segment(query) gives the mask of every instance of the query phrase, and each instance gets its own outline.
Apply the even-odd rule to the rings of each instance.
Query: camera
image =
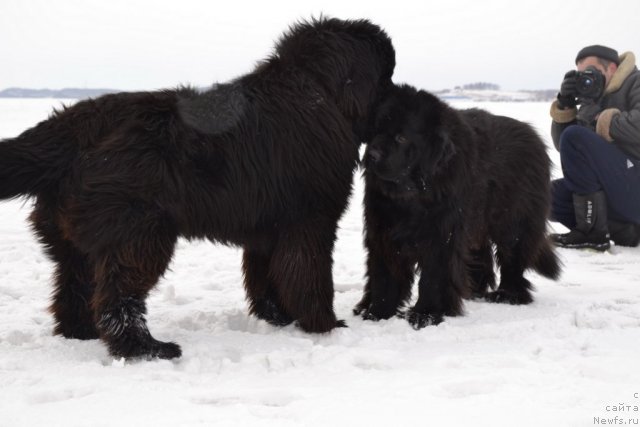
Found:
[[[584,71],[576,73],[575,77],[576,89],[576,96],[580,99],[590,99],[595,100],[600,98],[604,90],[605,84],[605,77],[596,67],[587,67]]]

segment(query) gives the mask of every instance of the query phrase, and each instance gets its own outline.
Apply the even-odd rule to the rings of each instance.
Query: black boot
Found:
[[[640,224],[630,223],[623,223],[611,220],[608,220],[608,227],[611,235],[611,239],[616,245],[621,246],[636,247],[640,242]]]
[[[573,194],[573,200],[576,222],[576,227],[568,233],[564,234],[552,234],[551,239],[557,246],[568,248],[587,248],[602,251],[608,250],[610,246],[607,216],[607,210],[606,197],[603,191],[593,193],[584,195]]]

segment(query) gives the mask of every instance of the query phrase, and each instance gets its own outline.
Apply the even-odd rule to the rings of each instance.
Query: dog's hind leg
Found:
[[[484,297],[490,289],[494,290],[496,285],[495,280],[494,263],[491,243],[488,242],[479,248],[470,250],[470,257],[468,267],[472,288],[472,297],[477,298]]]
[[[486,295],[486,299],[491,302],[514,304],[528,304],[532,302],[533,298],[531,294],[532,285],[524,276],[524,272],[527,267],[527,257],[530,250],[526,236],[519,233],[514,235],[518,237],[496,237],[495,241],[497,249],[496,254],[497,261],[500,267],[500,284],[497,290]]]
[[[97,327],[101,338],[107,345],[111,354],[115,357],[136,358],[158,358],[169,359],[181,356],[181,350],[177,344],[161,342],[153,338],[147,327],[145,318],[146,310],[145,300],[149,292],[164,273],[171,259],[177,238],[177,233],[171,221],[150,214],[133,217],[122,214],[118,225],[129,227],[111,231],[115,237],[104,245],[95,245],[95,252],[91,254],[95,270],[96,287],[92,301]]]
[[[90,304],[95,284],[92,278],[92,271],[86,256],[77,249],[70,240],[66,239],[56,220],[56,211],[40,197],[30,217],[32,227],[40,241],[44,245],[46,254],[55,263],[54,290],[50,309],[54,316],[56,324],[53,333],[62,335],[67,338],[85,339],[97,339],[99,335],[95,326],[93,313]]]
[[[332,274],[332,252],[336,235],[337,224],[328,220],[316,220],[293,225],[281,232],[269,264],[269,275],[276,285],[280,305],[297,323],[304,331],[318,333],[327,332],[336,327],[345,326],[344,321],[337,321],[333,308],[334,292]]]
[[[294,320],[288,315],[280,304],[276,286],[269,274],[269,266],[271,259],[273,249],[273,245],[270,241],[251,244],[245,244],[244,248],[242,265],[243,269],[245,289],[247,294],[247,299],[249,303],[249,312],[259,318],[275,326],[286,326]]]

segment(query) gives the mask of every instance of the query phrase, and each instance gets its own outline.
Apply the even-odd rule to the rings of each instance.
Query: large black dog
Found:
[[[31,217],[34,229],[56,266],[52,309],[56,322],[55,333],[82,339],[102,338],[113,356],[174,358],[182,354],[178,345],[156,341],[147,330],[145,297],[167,269],[178,237],[203,238],[244,248],[243,271],[251,313],[279,326],[295,321],[307,332],[325,332],[345,323],[336,319],[333,308],[332,255],[338,221],[347,204],[360,145],[381,91],[390,85],[396,57],[389,36],[377,26],[365,20],[346,21],[324,18],[295,24],[278,42],[274,53],[252,72],[202,93],[188,88],[148,93],[121,93],[76,103],[13,139],[0,142],[0,199],[23,195],[35,197],[35,208]]]
[[[415,329],[441,322],[444,315],[459,315],[462,310],[462,298],[472,294],[485,295],[490,301],[522,304],[531,303],[530,282],[522,276],[526,269],[533,268],[546,277],[557,278],[560,272],[559,262],[546,236],[546,223],[550,201],[550,163],[544,143],[529,125],[506,117],[495,116],[478,109],[457,111],[427,92],[405,85],[392,88],[377,114],[374,137],[367,148],[365,159],[365,216],[368,278],[363,298],[354,311],[367,319],[386,319],[397,313],[400,307],[410,298],[416,263],[421,271],[417,303],[404,314]],[[487,294],[489,288],[494,289],[493,243],[501,275],[500,288]]]

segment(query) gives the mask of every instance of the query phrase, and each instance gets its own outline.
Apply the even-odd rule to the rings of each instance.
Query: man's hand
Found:
[[[560,90],[557,96],[558,103],[558,107],[562,109],[572,108],[576,107],[577,103],[576,98],[576,83],[575,78],[576,74],[576,70],[571,70],[565,74],[564,79],[561,85]]]

